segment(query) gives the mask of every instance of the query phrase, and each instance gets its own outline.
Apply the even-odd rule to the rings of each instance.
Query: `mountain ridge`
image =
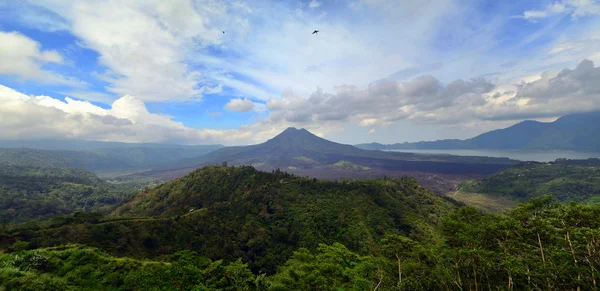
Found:
[[[370,150],[417,149],[521,149],[556,150],[600,151],[600,139],[597,135],[597,124],[600,124],[600,111],[579,113],[562,116],[553,122],[542,122],[531,120],[526,120],[506,128],[490,131],[469,139],[462,140],[458,139],[446,139],[446,140],[397,143],[393,144],[367,143],[355,145],[360,148]]]

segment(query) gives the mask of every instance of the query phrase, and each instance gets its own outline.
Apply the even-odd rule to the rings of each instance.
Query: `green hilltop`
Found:
[[[600,200],[600,159],[576,160],[568,160],[560,159],[555,162],[547,163],[528,162],[519,164],[487,177],[468,181],[460,185],[460,191],[506,196],[522,201],[526,201],[531,198],[549,194],[561,201],[595,202]]]
[[[452,202],[438,196],[418,185],[414,179],[406,179],[333,182],[295,176],[277,171],[270,173],[258,171],[251,167],[231,167],[209,166],[155,188],[142,191],[131,201],[121,206],[103,222],[92,220],[83,224],[54,219],[47,227],[31,232],[14,234],[12,240],[26,239],[34,247],[45,247],[71,243],[80,243],[101,248],[115,254],[144,258],[165,256],[179,250],[192,249],[213,259],[232,259],[240,258],[249,263],[252,270],[271,274],[300,247],[314,249],[321,243],[342,243],[352,250],[366,255],[379,252],[378,241],[387,234],[398,234],[418,240],[435,241],[439,239],[436,229],[440,218],[457,208]]]
[[[18,165],[10,164],[0,164],[0,220],[5,223],[10,222],[21,222],[31,219],[49,218],[56,215],[63,215],[79,211],[108,211],[115,205],[123,201],[130,192],[118,189],[97,177],[94,173],[75,168],[62,168]]]

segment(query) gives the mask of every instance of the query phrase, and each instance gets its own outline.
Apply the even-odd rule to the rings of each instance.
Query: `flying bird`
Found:
[[[223,34],[225,34],[225,31],[223,31]]]
[[[315,32],[314,30],[312,34],[318,34],[319,30],[315,30]]]

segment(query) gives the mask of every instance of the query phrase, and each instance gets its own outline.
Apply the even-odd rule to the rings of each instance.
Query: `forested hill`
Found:
[[[240,221],[221,219],[211,210],[199,213],[195,219],[191,214],[173,218],[139,218],[127,221],[123,218],[101,221],[90,219],[83,223],[40,229],[23,229],[19,233],[3,234],[0,228],[0,290],[163,290],[167,291],[188,290],[394,290],[597,290],[600,276],[600,205],[553,204],[545,197],[520,206],[505,215],[494,215],[466,207],[440,218],[436,233],[438,240],[424,239],[411,234],[412,239],[375,226],[375,233],[372,237],[361,235],[374,226],[349,223],[352,217],[342,216],[328,220],[318,220],[313,211],[304,213],[298,220],[315,222],[299,229],[292,221],[278,219],[266,226],[270,216],[249,214],[243,207],[228,206],[248,221],[233,234],[231,228]],[[102,249],[81,245],[65,245],[48,248],[36,248],[42,245],[58,245],[77,240]],[[335,241],[349,238],[350,248],[337,242],[314,245],[315,240]],[[223,236],[216,244],[207,227]],[[266,276],[258,266],[276,265]],[[150,250],[162,249],[162,256],[153,255]],[[211,243],[213,250],[224,250],[213,254],[206,246]],[[402,218],[409,222],[415,217],[407,215]],[[412,196],[401,192],[391,196]],[[334,223],[344,227],[333,228]]]
[[[600,135],[598,135],[598,124],[600,124],[600,112],[592,112],[567,115],[549,123],[527,120],[506,128],[487,132],[473,138],[464,140],[453,139],[434,141],[427,141],[412,143],[399,143],[387,145],[373,143],[356,145],[360,148],[374,150],[413,149],[524,149],[557,150],[596,151],[600,151]]]
[[[555,162],[547,163],[528,162],[519,164],[488,177],[472,180],[464,183],[459,187],[461,191],[497,195],[503,195],[525,201],[533,197],[538,197],[549,194],[561,201],[577,201],[595,203],[600,202],[600,159],[574,160],[559,159]]]
[[[33,246],[50,246],[68,243],[81,243],[102,248],[114,254],[141,257],[158,257],[171,254],[179,250],[191,249],[211,258],[233,260],[239,257],[248,262],[253,270],[271,274],[291,256],[294,251],[301,247],[316,249],[320,243],[342,243],[354,251],[366,254],[379,252],[378,241],[387,234],[399,234],[418,240],[435,241],[439,238],[436,230],[441,217],[457,208],[453,203],[430,192],[417,184],[413,178],[382,180],[335,182],[298,177],[277,171],[270,173],[258,171],[251,167],[231,167],[209,166],[181,178],[142,192],[132,201],[118,208],[107,222],[90,225],[69,224],[27,233],[27,238]]]
[[[73,168],[56,168],[33,166],[28,166],[0,163],[0,222],[16,222],[34,219],[49,218],[56,215],[68,214],[78,211],[103,211],[122,201],[126,194],[122,191],[117,190],[98,178],[95,174],[84,170]]]

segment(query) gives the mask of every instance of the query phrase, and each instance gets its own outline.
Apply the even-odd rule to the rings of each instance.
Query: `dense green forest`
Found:
[[[34,166],[27,166],[8,164],[0,164],[0,221],[4,223],[25,221],[31,219],[49,218],[56,215],[62,215],[80,211],[109,211],[111,207],[122,201],[126,197],[131,196],[135,188],[125,185],[117,188],[101,180],[93,173],[75,168],[58,168]]]
[[[439,240],[412,238],[399,234],[388,233],[375,241],[375,247],[368,252],[354,251],[340,243],[321,244],[297,249],[280,264],[272,275],[253,271],[250,266],[253,262],[243,258],[209,259],[210,253],[196,253],[193,246],[188,246],[188,250],[174,251],[167,255],[153,259],[117,257],[99,249],[80,245],[73,245],[36,249],[25,241],[16,242],[9,247],[8,252],[0,256],[0,285],[3,290],[598,290],[600,276],[600,206],[579,204],[555,204],[548,196],[520,206],[504,216],[483,213],[469,207],[464,207],[442,218],[438,230]]]
[[[600,205],[571,203],[562,205],[550,196],[536,198],[502,215],[482,212],[436,195],[418,185],[412,177],[363,181],[326,181],[299,177],[276,170],[271,173],[258,171],[251,167],[209,166],[155,188],[145,188],[133,199],[125,203],[106,216],[99,212],[80,212],[33,223],[1,226],[0,231],[0,290],[597,290],[600,278]],[[80,170],[54,169],[53,182],[62,177],[74,183],[103,184],[94,175]],[[596,161],[556,161],[564,167],[595,167]],[[31,176],[36,176],[36,168],[27,168]]]
[[[570,160],[560,159],[554,162],[548,163],[527,162],[519,164],[488,177],[469,181],[462,184],[459,189],[466,192],[492,194],[509,196],[524,201],[533,197],[539,197],[550,194],[560,201],[600,202],[600,159],[576,160]]]
[[[242,258],[253,271],[271,274],[299,247],[314,249],[321,243],[342,243],[354,251],[371,254],[378,249],[377,242],[386,234],[392,233],[418,239],[439,240],[436,230],[439,218],[457,208],[452,202],[438,196],[420,186],[411,178],[388,180],[335,182],[296,177],[279,171],[268,173],[258,171],[251,167],[225,167],[209,166],[153,189],[145,189],[132,201],[120,207],[110,216],[98,221],[96,217],[83,223],[71,223],[69,218],[53,218],[40,228],[12,232],[7,241],[23,240],[31,243],[31,247],[47,247],[70,243],[79,243],[101,248],[113,254],[141,258],[159,258],[180,250],[191,249],[216,260]]]

